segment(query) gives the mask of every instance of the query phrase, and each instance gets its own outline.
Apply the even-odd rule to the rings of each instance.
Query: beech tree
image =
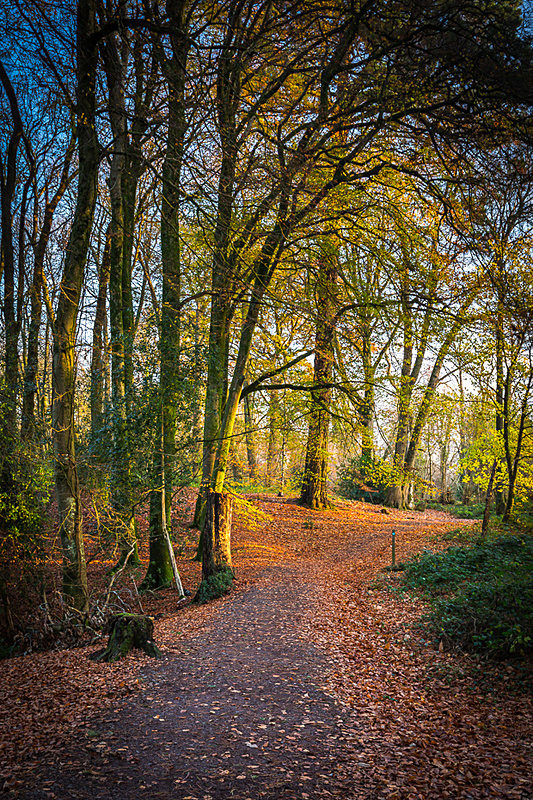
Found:
[[[330,239],[319,244],[319,262],[315,288],[316,308],[316,327],[313,380],[316,387],[311,390],[310,397],[309,426],[305,458],[305,465],[300,498],[303,504],[311,508],[319,509],[329,507],[329,502],[327,494],[328,438],[330,419],[331,385],[333,374],[335,325],[337,299],[336,294],[336,287],[338,272],[338,244]]]
[[[180,392],[180,349],[181,285],[181,239],[180,226],[182,183],[181,177],[185,147],[185,136],[187,128],[186,99],[187,71],[187,57],[191,42],[189,32],[190,14],[195,5],[185,0],[168,0],[166,6],[170,29],[170,52],[167,57],[159,48],[159,56],[166,78],[169,98],[166,147],[162,175],[161,242],[163,283],[162,288],[160,334],[160,405],[156,449],[154,457],[154,484],[150,498],[150,563],[142,588],[156,588],[168,584],[172,579],[172,565],[164,532],[165,526],[171,530],[171,503],[175,468],[178,400]]]
[[[76,132],[78,159],[78,182],[75,211],[68,243],[53,327],[53,389],[52,428],[55,462],[55,476],[63,559],[63,594],[74,607],[82,610],[87,607],[87,582],[74,432],[74,403],[76,368],[76,325],[83,278],[96,201],[99,152],[95,123],[96,103],[95,85],[98,60],[97,40],[96,7],[94,0],[79,0],[76,18]]]

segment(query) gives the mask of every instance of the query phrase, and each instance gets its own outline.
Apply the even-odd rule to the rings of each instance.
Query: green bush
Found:
[[[497,658],[521,655],[533,652],[533,579],[524,579],[503,581],[495,583],[468,583],[456,597],[437,600],[433,611],[424,619],[428,629],[437,637],[449,645],[456,645],[467,651],[490,655]]]
[[[0,474],[0,561],[21,559],[28,563],[41,556],[44,544],[44,520],[53,485],[53,475],[51,465],[42,459],[30,455],[18,444],[13,452],[4,458],[2,470]]]
[[[484,512],[484,504],[479,504],[467,505],[461,504],[457,504],[451,507],[450,512],[453,516],[464,519],[482,519]]]
[[[362,463],[361,458],[356,457],[341,467],[338,474],[338,492],[340,496],[350,500],[355,500],[382,504],[385,499],[386,488],[395,482],[394,478],[401,479],[394,474],[394,468],[388,463],[378,459],[372,463]]]
[[[500,658],[525,654],[533,651],[533,538],[527,535],[503,535],[491,541],[468,547],[450,547],[442,553],[424,553],[405,565],[403,584],[407,587],[423,591],[433,604],[433,610],[421,621],[431,634],[449,646],[454,645],[466,650]]]

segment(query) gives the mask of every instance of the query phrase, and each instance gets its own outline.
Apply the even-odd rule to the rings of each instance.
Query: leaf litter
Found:
[[[86,770],[92,797],[107,797],[102,780],[117,762],[124,773],[117,796],[129,797],[137,773],[136,789],[156,796],[171,778],[179,797],[347,797],[356,800],[411,800],[501,798],[531,800],[531,699],[515,690],[515,663],[490,668],[468,656],[445,652],[423,638],[415,623],[425,609],[424,601],[395,592],[393,586],[375,581],[390,561],[390,532],[395,528],[399,560],[426,549],[442,549],[447,545],[436,534],[467,524],[439,512],[392,512],[382,516],[374,506],[343,501],[323,512],[310,511],[289,500],[257,496],[247,498],[265,513],[252,524],[249,509],[234,522],[233,547],[237,581],[231,596],[206,606],[176,609],[175,593],[169,589],[143,598],[144,609],[155,616],[156,641],[167,656],[159,665],[135,651],[118,664],[96,664],[87,658],[94,646],[31,654],[3,662],[0,689],[0,727],[1,785],[8,796],[81,797],[48,766],[57,755]],[[177,564],[191,591],[200,578],[199,566],[191,561],[195,543],[188,541]],[[225,644],[226,683],[222,681],[212,642]],[[187,516],[195,497],[191,494],[187,508],[179,508],[184,542]],[[124,719],[144,732],[133,740]],[[26,794],[38,782],[41,794]],[[179,731],[180,753],[174,751]],[[286,635],[288,648],[278,644]]]

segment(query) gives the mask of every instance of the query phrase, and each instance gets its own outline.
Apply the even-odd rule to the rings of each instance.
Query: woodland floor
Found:
[[[238,581],[232,594],[207,606],[176,609],[175,593],[169,590],[143,599],[144,609],[157,616],[155,639],[165,655],[160,662],[134,652],[117,664],[96,664],[87,657],[103,645],[31,654],[0,663],[0,728],[1,782],[5,795],[30,800],[172,798],[179,800],[351,798],[355,800],[475,800],[482,798],[532,800],[531,699],[518,689],[519,663],[488,668],[471,658],[439,651],[412,626],[425,608],[421,601],[380,586],[383,567],[390,562],[390,530],[396,529],[399,560],[425,548],[436,550],[448,546],[439,535],[464,523],[437,512],[380,512],[379,507],[339,501],[331,511],[310,512],[290,500],[263,497],[248,498],[265,513],[256,518],[250,511],[238,514],[234,529],[234,558]],[[181,506],[183,557],[178,564],[186,587],[194,591],[200,568],[190,560],[194,545],[184,526],[191,498]]]

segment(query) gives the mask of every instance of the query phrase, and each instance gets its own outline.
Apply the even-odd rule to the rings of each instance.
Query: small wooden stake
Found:
[[[394,567],[396,562],[396,558],[395,537],[395,531],[393,528],[392,533],[392,567]]]

